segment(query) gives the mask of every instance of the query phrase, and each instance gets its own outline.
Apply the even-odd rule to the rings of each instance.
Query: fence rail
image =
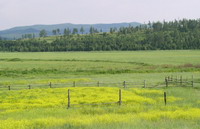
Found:
[[[130,88],[156,88],[174,86],[180,86],[185,87],[187,86],[194,87],[198,84],[200,84],[200,80],[198,79],[194,79],[193,75],[191,78],[183,78],[183,76],[166,76],[161,83],[153,84],[145,80],[136,82],[130,82],[126,81],[120,82],[112,82],[114,83],[106,82],[99,82],[101,81],[93,82],[76,82],[74,81],[70,83],[54,83],[50,82],[47,84],[38,84],[20,85],[12,85],[4,86],[0,85],[0,90],[19,90],[26,89],[45,88],[62,88],[67,87],[65,88],[76,87],[86,87],[84,86],[91,87],[116,87],[120,88],[119,91],[119,99],[114,102],[95,103],[72,104],[71,102],[70,89],[68,89],[68,108],[71,108],[72,105],[74,109],[75,106],[88,105],[94,106],[103,105],[107,105],[118,104],[119,106],[126,102],[122,101],[122,93],[121,88],[125,88],[123,89]],[[165,91],[164,93],[164,103],[166,106],[167,102],[167,96]]]
[[[165,83],[166,87],[171,86],[178,86],[191,87],[195,87],[195,85],[200,83],[200,80],[198,79],[194,79],[194,76],[191,76],[191,78],[185,77],[185,78],[182,76],[167,76],[169,77],[165,77]]]
[[[0,86],[0,90],[18,90],[27,89],[44,88],[56,88],[73,87],[118,87],[125,88],[136,87],[140,88],[147,87],[146,82],[144,85],[144,82],[125,82],[127,81],[113,83],[107,82],[101,82],[97,81],[99,82],[89,82],[91,83],[85,82],[79,82],[63,83],[53,83],[51,82],[47,84],[36,84],[20,85],[14,85]]]
[[[150,83],[146,80],[134,82],[135,81],[129,82],[130,81],[116,82],[99,82],[101,81],[93,82],[75,82],[75,81],[68,83],[54,83],[50,82],[45,84],[37,84],[19,85],[10,85],[4,86],[0,85],[0,90],[19,90],[26,89],[45,88],[55,88],[74,87],[110,87],[129,88],[155,88],[173,86],[190,86],[194,87],[196,85],[200,83],[200,80],[194,79],[193,75],[191,78],[186,77],[185,79],[183,76],[168,76],[160,83],[158,83],[154,84]]]

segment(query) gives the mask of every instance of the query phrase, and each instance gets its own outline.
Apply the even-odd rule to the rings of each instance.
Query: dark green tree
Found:
[[[42,29],[39,34],[40,37],[46,37],[47,35],[47,33],[45,29]]]
[[[68,36],[72,33],[71,32],[69,28],[66,29],[65,27],[64,32],[64,36]]]
[[[56,35],[57,34],[57,30],[52,30],[53,35]]]
[[[84,31],[85,31],[83,27],[82,28],[81,26],[80,31],[83,35]]]
[[[77,28],[73,28],[72,34],[77,34],[78,33],[78,29]]]
[[[60,28],[56,29],[58,35],[60,35],[60,29],[58,29]]]

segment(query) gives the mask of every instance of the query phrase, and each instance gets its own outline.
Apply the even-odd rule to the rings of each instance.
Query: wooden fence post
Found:
[[[31,85],[28,85],[29,89],[31,89]]]
[[[12,87],[8,86],[8,90],[11,90],[11,88]]]
[[[164,92],[164,99],[165,107],[167,103],[166,92]]]
[[[73,85],[73,87],[76,87],[76,84],[74,80]]]
[[[99,88],[100,86],[100,84],[98,80],[97,85]]]
[[[192,74],[192,87],[194,87],[194,79]]]
[[[166,87],[168,87],[168,80],[169,79],[165,78]]]
[[[70,89],[68,89],[68,108],[70,108]]]
[[[125,89],[126,87],[126,82],[124,80],[123,85]]]
[[[183,82],[182,76],[180,76],[180,84],[182,87],[182,80]]]
[[[146,80],[144,80],[144,88],[146,88]]]
[[[52,83],[50,81],[49,86],[51,89],[52,87]]]
[[[120,88],[119,91],[119,107],[122,103],[122,92]]]

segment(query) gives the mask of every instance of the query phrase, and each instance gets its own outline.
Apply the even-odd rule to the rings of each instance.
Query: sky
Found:
[[[20,26],[25,26],[39,24],[56,24],[65,23],[84,24],[107,23],[133,22],[147,23],[150,21],[170,21],[176,19],[181,19],[185,18],[190,19],[200,19],[200,0],[0,0],[0,30],[8,29],[13,27]]]

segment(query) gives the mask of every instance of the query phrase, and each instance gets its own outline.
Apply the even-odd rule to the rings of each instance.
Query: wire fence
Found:
[[[104,105],[109,106],[107,105],[111,106],[115,105],[115,106],[119,105],[117,106],[132,104],[138,104],[138,101],[134,101],[134,99],[132,100],[123,100],[123,97],[121,96],[126,96],[125,98],[127,97],[126,94],[123,93],[121,88],[120,90],[119,88],[119,92],[117,93],[116,91],[116,94],[118,94],[118,101],[116,97],[115,96],[116,101],[114,102],[108,102],[94,103],[90,102],[92,103],[84,103],[74,104],[71,102],[71,98],[73,99],[75,96],[72,95],[71,97],[71,91],[69,88],[68,91],[68,103],[67,107],[68,109],[71,108],[81,108],[85,106],[87,107],[90,106],[102,106]],[[154,105],[155,107],[155,105],[159,106],[157,105],[162,106],[160,105],[166,106],[167,104],[167,94],[165,91],[163,95],[160,95],[160,97],[163,96],[163,100],[161,103],[160,101],[155,103],[140,102],[139,104],[146,105],[152,105],[150,106]],[[73,93],[74,93],[76,92],[72,90]],[[83,99],[84,101],[84,98]]]
[[[165,77],[164,81],[160,83],[154,84],[147,84],[146,80],[143,80],[145,81],[139,83],[137,82],[128,82],[124,81],[123,83],[111,83],[110,82],[109,87],[111,87],[111,85],[117,87],[130,88],[139,86],[137,87],[142,88],[150,88],[171,87],[194,87],[198,84],[200,84],[200,80],[198,79],[194,79],[192,75],[192,78],[184,78],[181,76],[167,76],[169,77]],[[103,103],[93,103],[87,104],[89,103],[77,104],[71,104],[70,101],[70,91],[68,88],[68,108],[72,108],[70,107],[73,106],[73,108],[78,108],[84,106],[88,106],[88,105],[92,106],[107,105],[113,105],[113,104],[121,106],[123,102],[123,105],[128,102],[122,101],[122,92],[120,88],[119,93],[119,101]],[[155,104],[158,105],[167,105],[167,94],[168,93],[164,92],[163,97],[163,103]],[[128,103],[131,103],[130,100]],[[106,84],[105,82],[104,84]],[[100,86],[99,84],[98,86]],[[134,103],[134,100],[133,101]],[[78,106],[80,107],[77,107]]]
[[[167,78],[166,76],[164,80],[159,83],[151,83],[145,80],[141,81],[133,82],[135,81],[129,82],[130,81],[116,82],[112,82],[114,83],[108,82],[99,82],[101,81],[93,82],[78,82],[62,83],[54,83],[50,82],[47,84],[37,84],[19,85],[14,85],[0,86],[0,90],[18,90],[27,89],[46,88],[56,88],[75,87],[110,87],[129,88],[157,88],[173,86],[189,86],[193,87],[199,84],[200,84],[200,80],[192,78],[184,78],[181,76],[168,76]]]
[[[196,87],[200,84],[200,80],[196,78],[195,80],[193,76],[191,78],[185,77],[187,78],[183,78],[183,76],[168,76],[159,83],[151,83],[145,80],[141,81],[133,82],[126,81],[120,82],[110,83],[112,82],[99,82],[101,81],[93,82],[79,82],[61,83],[54,83],[50,82],[47,84],[39,84],[19,85],[14,85],[4,86],[0,86],[0,89],[1,91],[6,90],[17,90],[28,89],[32,89],[41,88],[39,89],[45,88],[43,89],[50,88],[57,88],[83,87],[117,87],[120,89],[119,92],[119,100],[116,100],[115,102],[111,102],[93,103],[89,103],[75,104],[71,104],[70,97],[70,91],[68,88],[68,107],[69,109],[72,105],[74,109],[75,108],[78,108],[84,106],[88,106],[88,105],[92,106],[107,105],[122,105],[122,102],[124,103],[123,104],[125,104],[127,103],[123,101],[121,96],[122,96],[121,88],[127,89],[130,88],[152,88],[175,87]],[[164,92],[164,99],[163,99],[166,106],[167,101],[166,92]]]
[[[138,88],[147,87],[145,83],[144,85],[144,81],[138,82],[125,82],[127,81],[113,83],[107,82],[77,82],[73,81],[75,82],[67,83],[53,83],[51,82],[47,84],[37,84],[21,85],[14,85],[4,86],[0,86],[0,90],[17,90],[28,89],[45,88],[57,88],[74,87],[114,87],[125,88],[129,88],[133,87]]]

